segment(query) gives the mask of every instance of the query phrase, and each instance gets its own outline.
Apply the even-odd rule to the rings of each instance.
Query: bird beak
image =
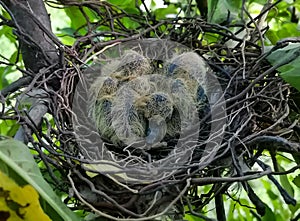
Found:
[[[166,133],[167,129],[167,126],[164,118],[158,115],[155,115],[149,119],[149,132],[150,132],[146,138],[146,143],[150,145],[153,145],[160,142],[164,137]]]

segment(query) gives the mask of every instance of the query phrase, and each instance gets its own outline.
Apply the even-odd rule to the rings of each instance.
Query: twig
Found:
[[[9,94],[12,93],[13,93],[24,86],[28,85],[32,80],[32,77],[30,76],[25,76],[27,77],[23,77],[14,82],[13,82],[10,84],[5,88],[0,91],[0,94],[5,97]]]

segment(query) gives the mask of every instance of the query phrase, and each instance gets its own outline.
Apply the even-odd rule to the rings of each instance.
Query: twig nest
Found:
[[[160,142],[167,142],[178,137],[182,130],[187,129],[199,116],[199,108],[204,107],[203,103],[208,103],[205,92],[206,88],[206,65],[202,59],[197,54],[190,52],[176,56],[166,63],[166,67],[161,70],[153,70],[153,65],[151,65],[151,60],[146,58],[134,51],[128,51],[120,60],[115,71],[104,76],[99,76],[91,88],[93,96],[96,95],[90,108],[92,117],[101,136],[108,141],[119,147],[132,144],[136,142],[143,142],[148,148]]]

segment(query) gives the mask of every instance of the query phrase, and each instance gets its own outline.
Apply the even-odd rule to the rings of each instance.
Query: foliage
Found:
[[[291,44],[288,46],[282,49],[280,49],[272,53],[268,57],[268,59],[274,66],[280,64],[284,63],[287,64],[277,69],[281,72],[280,76],[293,86],[298,90],[300,91],[300,78],[299,71],[300,65],[299,67],[300,61],[300,47],[299,43],[294,43],[296,44]]]
[[[77,216],[68,208],[60,200],[53,191],[49,184],[44,180],[42,175],[27,146],[18,141],[8,139],[0,141],[0,164],[2,173],[1,174],[1,182],[2,194],[9,194],[15,198],[10,197],[2,198],[3,202],[8,202],[10,198],[18,205],[22,215],[22,206],[27,210],[23,213],[28,213],[28,217],[24,216],[24,220],[32,220],[32,217],[38,218],[41,213],[39,220],[50,220],[43,217],[42,212],[37,206],[38,198],[38,194],[40,195],[43,206],[46,213],[48,212],[52,220],[71,220],[69,221],[79,220]],[[13,179],[17,182],[23,184],[27,184],[26,186],[22,187],[17,186],[11,179]],[[31,206],[27,208],[27,203]]]
[[[38,194],[32,186],[26,185],[22,187],[18,186],[15,182],[2,172],[0,170],[0,191],[1,197],[0,197],[1,219],[9,221],[12,220],[16,221],[37,219],[43,221],[50,221],[49,217],[44,213],[39,204],[38,198]]]

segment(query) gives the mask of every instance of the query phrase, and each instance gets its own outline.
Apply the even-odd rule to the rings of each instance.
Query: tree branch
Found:
[[[51,33],[53,37],[54,35],[52,34],[51,27],[50,20],[48,15],[43,0],[22,0],[18,1],[14,0],[3,0],[2,3],[4,3],[7,9],[12,16],[13,14],[13,20],[16,25],[14,26],[17,28],[16,33],[18,36],[21,48],[24,63],[27,70],[30,70],[36,73],[42,68],[53,64],[58,63],[59,59],[57,48],[54,43],[59,40],[55,37],[50,39],[48,35]],[[48,34],[44,32],[46,30],[49,32]],[[35,21],[38,20],[39,24]]]
[[[18,37],[21,48],[22,55],[26,70],[33,72],[36,76],[41,69],[50,67],[54,68],[59,61],[59,54],[57,48],[62,45],[52,32],[50,20],[43,1],[41,0],[2,0],[0,3],[8,12],[16,29],[15,33]],[[28,115],[28,119],[31,120],[34,125],[39,126],[44,115],[48,111],[48,107],[44,104],[48,100],[37,98],[36,102],[33,103]],[[15,139],[25,142],[27,142],[26,136],[33,132],[26,126],[20,128],[15,137]],[[12,84],[11,88],[4,89],[4,96],[11,91],[17,90],[16,86],[24,86],[28,79],[24,77],[24,80]]]

